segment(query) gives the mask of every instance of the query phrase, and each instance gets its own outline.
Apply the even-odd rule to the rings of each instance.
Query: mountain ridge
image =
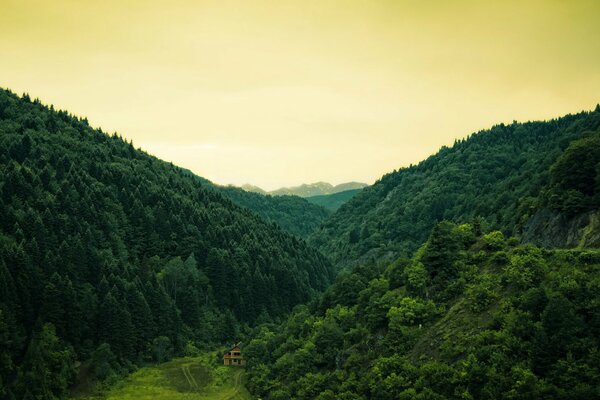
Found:
[[[456,141],[452,147],[443,146],[438,152],[418,164],[386,174],[376,182],[361,191],[324,222],[320,228],[308,240],[341,266],[362,260],[383,258],[390,260],[402,255],[410,256],[425,239],[435,223],[444,220],[459,222],[470,222],[477,219],[488,229],[498,229],[508,235],[519,234],[539,202],[543,191],[551,182],[551,167],[571,143],[600,128],[600,106],[593,111],[583,112],[547,121],[501,124]]]
[[[104,379],[115,373],[125,373],[146,362],[159,362],[191,349],[235,340],[252,324],[280,319],[297,304],[307,302],[330,284],[334,273],[329,260],[305,242],[228,199],[201,178],[135,148],[132,143],[90,127],[86,120],[48,107],[24,94],[22,98],[6,90],[0,92],[0,398],[63,398],[76,377],[76,366],[84,363],[91,379]]]
[[[275,223],[285,231],[303,239],[307,239],[331,213],[329,209],[300,197],[288,195],[274,196],[264,193],[249,191],[230,185],[220,185],[197,175],[188,169],[180,168],[187,174],[226,197],[239,206],[251,211],[267,221]]]
[[[363,189],[350,189],[331,194],[314,196],[306,197],[307,201],[314,204],[319,205],[333,212],[337,211],[340,207],[361,191]]]
[[[333,185],[327,182],[320,181],[313,183],[290,187],[284,187],[270,191],[266,191],[256,185],[245,184],[240,187],[245,190],[263,194],[267,194],[279,196],[282,195],[293,195],[301,197],[308,197],[328,195],[350,190],[361,189],[368,186],[368,184],[353,181],[342,183],[337,185]]]

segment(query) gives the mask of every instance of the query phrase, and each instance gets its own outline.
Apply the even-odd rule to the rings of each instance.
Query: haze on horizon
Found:
[[[46,103],[88,118],[93,126],[117,132],[149,152],[218,183],[240,185],[247,182],[268,190],[324,180],[333,184],[349,181],[373,182],[384,173],[417,162],[457,139],[500,122],[554,118],[570,112],[592,109],[600,100],[600,1],[516,1],[494,2],[466,1],[309,1],[105,1],[101,2],[0,0],[0,85],[18,93],[27,92]]]

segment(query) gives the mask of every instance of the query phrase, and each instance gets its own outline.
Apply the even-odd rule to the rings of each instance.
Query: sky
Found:
[[[108,132],[115,131],[146,151],[221,184],[255,184],[267,190],[323,180],[335,184],[348,181],[373,182],[383,174],[421,160],[454,140],[501,122],[547,119],[595,107],[600,101],[600,1],[458,1],[354,1],[169,0],[165,1],[0,0],[0,86],[18,93],[28,92],[31,96],[89,120],[91,124]]]

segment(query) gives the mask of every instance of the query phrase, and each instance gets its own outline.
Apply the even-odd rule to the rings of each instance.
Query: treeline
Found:
[[[312,203],[307,199],[294,195],[271,195],[264,191],[256,192],[233,186],[224,186],[216,184],[202,177],[197,176],[190,170],[182,169],[182,171],[206,186],[210,187],[239,206],[251,210],[266,221],[275,223],[285,231],[303,239],[307,239],[333,211],[321,205]]]
[[[475,134],[464,140],[457,140],[451,148],[444,147],[436,154],[416,165],[387,174],[372,186],[365,188],[325,221],[321,228],[311,236],[310,242],[342,265],[362,260],[392,259],[401,254],[410,256],[426,238],[435,223],[444,220],[466,222],[481,218],[481,223],[486,229],[499,230],[508,235],[519,234],[527,220],[539,207],[551,207],[573,213],[597,207],[598,187],[598,132],[600,125],[600,106],[595,111],[576,114],[545,122],[503,124]]]
[[[442,222],[434,227],[428,240],[411,259],[402,258],[390,264],[360,265],[348,272],[342,272],[320,302],[310,307],[299,306],[283,325],[265,324],[255,332],[245,351],[249,359],[249,388],[257,395],[270,400],[289,399],[348,400],[375,399],[596,399],[600,391],[600,250],[545,250],[529,245],[519,245],[516,238],[507,239],[499,230],[482,235],[480,226]]]
[[[0,398],[60,398],[74,379],[77,366],[102,379],[115,369],[150,360],[161,360],[197,346],[232,340],[249,324],[276,319],[328,286],[333,277],[330,262],[302,241],[240,207],[184,171],[135,149],[131,143],[89,127],[87,121],[45,106],[25,95],[21,98],[0,89]]]
[[[592,210],[597,210],[600,206],[600,129],[585,132],[582,138],[572,142],[552,166],[550,170],[550,182],[540,196],[535,208],[546,207],[572,215]]]
[[[235,187],[230,187],[216,186],[217,190],[236,204],[249,209],[253,211],[266,220],[277,223],[284,230],[297,236],[305,239],[317,229],[321,224],[332,212],[320,205],[312,203],[303,198],[293,195],[274,195],[254,193]]]
[[[337,211],[343,204],[347,202],[358,193],[363,189],[353,189],[339,192],[331,194],[315,196],[307,197],[307,201],[314,204],[319,205],[333,212]]]

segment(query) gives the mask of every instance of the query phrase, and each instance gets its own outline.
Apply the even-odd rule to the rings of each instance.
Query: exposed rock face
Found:
[[[566,248],[579,247],[600,247],[600,215],[598,211],[582,213],[574,216],[547,209],[542,209],[537,212],[528,220],[523,229],[522,238],[523,242],[545,247],[562,247]]]

